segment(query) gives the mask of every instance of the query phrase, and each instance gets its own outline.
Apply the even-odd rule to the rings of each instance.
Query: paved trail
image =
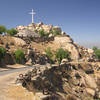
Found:
[[[0,71],[0,76],[9,75],[7,74],[18,72],[22,71],[26,71],[35,67],[36,66],[29,66],[27,67],[21,68],[8,70],[6,71]]]

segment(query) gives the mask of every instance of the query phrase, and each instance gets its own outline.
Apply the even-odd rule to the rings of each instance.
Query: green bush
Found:
[[[97,58],[100,60],[100,49],[96,49],[94,52]]]
[[[23,50],[16,50],[14,54],[15,54],[15,58],[17,63],[21,63],[22,61],[25,57]]]
[[[45,33],[43,29],[39,30],[39,35],[42,37],[46,36],[45,35]]]
[[[48,39],[50,33],[46,33],[45,35]]]
[[[12,36],[17,34],[19,32],[15,29],[13,28],[9,30],[7,30],[7,34],[11,35]]]
[[[69,52],[64,50],[65,49],[59,48],[56,52],[55,57],[56,55],[56,60],[57,58],[59,65],[61,63],[62,59],[67,58],[69,58],[70,55]]]
[[[4,57],[6,53],[6,49],[2,47],[0,47],[0,60]]]
[[[93,48],[94,51],[98,49],[97,45],[96,47],[95,45]]]
[[[0,34],[7,32],[6,31],[6,27],[2,25],[0,25]]]
[[[50,47],[48,47],[45,51],[47,56],[48,56],[49,59],[51,64],[54,64],[56,62],[52,59],[53,55],[53,52],[52,52]]]
[[[47,57],[48,55],[48,57],[50,60],[53,56],[53,54],[50,47],[49,47],[45,50]]]
[[[53,28],[52,33],[53,34],[56,36],[56,35],[60,35],[61,33],[59,31],[58,32],[56,28]]]

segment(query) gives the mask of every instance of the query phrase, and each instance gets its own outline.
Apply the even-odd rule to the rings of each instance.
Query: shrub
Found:
[[[56,35],[60,35],[60,32],[56,30],[58,29],[54,28],[53,27],[52,34]]]
[[[14,54],[15,54],[15,58],[17,63],[21,63],[21,61],[25,58],[23,50],[16,50]]]
[[[42,37],[46,36],[45,35],[45,33],[43,29],[39,30],[39,35]]]
[[[67,58],[69,58],[69,52],[64,50],[65,49],[59,48],[56,52],[55,57],[56,55],[56,60],[57,58],[59,65],[61,63],[62,59]]]
[[[50,60],[53,56],[53,54],[50,47],[49,47],[45,50],[47,57],[48,55],[48,57]]]
[[[0,34],[7,32],[6,31],[6,27],[2,25],[0,25]]]
[[[7,30],[7,34],[11,35],[12,36],[17,34],[19,32],[15,29],[13,28],[9,30]]]
[[[45,50],[46,54],[50,60],[50,63],[54,63],[54,62],[53,58],[52,60],[53,54],[50,47],[49,47]]]
[[[96,49],[94,52],[97,58],[100,60],[100,49]]]
[[[4,57],[6,53],[6,49],[2,47],[0,47],[0,60]]]
[[[97,45],[96,47],[95,45],[93,48],[94,51],[98,49]]]
[[[45,35],[48,39],[50,33],[46,33]]]

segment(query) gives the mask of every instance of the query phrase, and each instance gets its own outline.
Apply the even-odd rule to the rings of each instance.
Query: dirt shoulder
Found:
[[[33,98],[33,94],[28,92],[27,90],[20,85],[17,85],[15,82],[19,74],[27,72],[25,71],[20,71],[22,72],[18,72],[10,74],[4,76],[0,76],[0,100],[32,100]]]

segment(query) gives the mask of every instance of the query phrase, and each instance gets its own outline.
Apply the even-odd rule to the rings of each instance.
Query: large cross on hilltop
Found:
[[[32,23],[34,23],[34,15],[36,14],[32,8],[32,12],[28,14],[31,14],[32,16]]]

